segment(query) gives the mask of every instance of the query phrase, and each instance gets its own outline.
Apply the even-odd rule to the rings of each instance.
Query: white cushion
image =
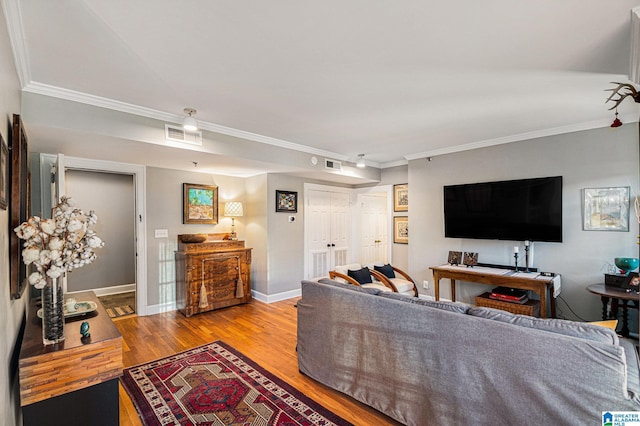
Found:
[[[337,266],[333,269],[337,272],[346,275],[348,275],[348,270],[358,270],[362,269],[362,266],[358,263],[354,263],[350,264]]]
[[[374,288],[383,291],[391,292],[394,291],[390,288],[382,284],[374,283],[370,283],[372,284],[365,284],[361,285],[361,287],[368,288]]]
[[[414,286],[412,282],[401,278],[394,278],[389,280],[397,287],[398,293],[404,293],[414,295],[414,291],[413,290]]]

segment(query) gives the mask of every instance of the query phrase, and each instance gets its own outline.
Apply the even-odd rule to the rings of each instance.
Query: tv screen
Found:
[[[562,242],[562,176],[552,177],[444,186],[444,213],[445,237],[457,238],[492,239],[518,241],[531,241]]]

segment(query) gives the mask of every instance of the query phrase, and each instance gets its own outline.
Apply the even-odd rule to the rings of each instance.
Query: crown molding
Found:
[[[112,110],[177,124],[182,124],[184,116],[165,112],[98,96],[37,82],[30,82],[24,86],[23,91],[42,95]],[[232,128],[208,122],[198,119],[199,130],[204,130],[283,148],[343,161],[350,161],[350,157],[344,155],[299,144],[250,132]],[[371,167],[379,167],[379,163],[367,162]]]
[[[466,144],[436,149],[408,155],[404,156],[408,161],[429,157],[460,152],[504,144],[516,142],[563,134],[572,133],[580,131],[591,130],[599,128],[610,127],[611,122],[610,118],[605,120],[599,120],[572,125],[534,131],[520,134],[474,142]],[[639,121],[638,114],[627,114],[619,118],[626,124]]]
[[[24,33],[22,25],[21,9],[18,0],[2,0],[1,2],[13,53],[16,69],[20,83],[23,88],[31,81],[31,77]]]

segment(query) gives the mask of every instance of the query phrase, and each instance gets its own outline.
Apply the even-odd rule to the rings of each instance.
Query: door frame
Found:
[[[136,314],[140,316],[147,316],[147,276],[146,261],[147,257],[146,230],[146,167],[142,165],[114,162],[99,160],[70,157],[59,155],[62,159],[64,168],[69,169],[86,171],[116,173],[130,175],[134,177],[136,239]],[[63,187],[60,195],[64,195],[64,189]]]

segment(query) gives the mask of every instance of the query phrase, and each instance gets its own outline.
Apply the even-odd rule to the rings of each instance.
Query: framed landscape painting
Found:
[[[218,224],[218,190],[217,186],[183,183],[183,224]]]
[[[586,188],[582,191],[584,196],[583,203],[583,230],[598,231],[618,231],[629,232],[630,187],[610,187],[608,188]]]

